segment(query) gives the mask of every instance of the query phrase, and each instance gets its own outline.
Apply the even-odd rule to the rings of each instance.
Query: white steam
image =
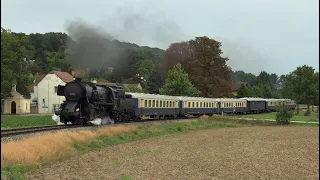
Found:
[[[90,121],[89,122],[94,125],[103,125],[110,124],[114,124],[114,120],[113,120],[108,116],[104,118],[95,118],[94,120]]]

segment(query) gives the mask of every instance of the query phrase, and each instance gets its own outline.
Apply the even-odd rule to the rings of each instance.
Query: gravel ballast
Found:
[[[46,168],[27,174],[27,179],[46,179],[50,180],[63,179],[77,179],[81,180],[94,179],[119,179],[123,178],[140,179],[198,179],[287,179],[319,179],[319,128],[315,127],[245,127],[241,128],[231,128],[197,131],[176,135],[163,136],[119,145],[115,145],[99,151],[93,152],[61,162],[56,163]]]

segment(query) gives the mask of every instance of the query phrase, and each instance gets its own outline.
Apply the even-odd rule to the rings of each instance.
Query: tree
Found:
[[[254,74],[250,73],[246,73],[243,71],[234,71],[236,72],[231,71],[231,78],[233,82],[246,82],[250,85],[252,86],[256,85],[257,81],[257,77]]]
[[[290,120],[293,116],[293,112],[288,109],[284,104],[283,104],[278,107],[277,108],[276,119],[277,123],[282,125],[289,124],[290,124]]]
[[[249,91],[247,86],[245,85],[241,85],[238,92],[238,97],[237,95],[238,98],[247,97],[249,96],[249,92],[247,91]]]
[[[140,93],[144,93],[145,91],[144,90],[137,87],[133,85],[127,85],[129,86],[124,89],[126,93],[127,92]]]
[[[151,70],[149,79],[146,82],[147,89],[149,93],[154,94],[158,94],[160,93],[160,89],[164,84],[164,80],[162,72],[159,69],[159,65],[155,65]]]
[[[26,96],[30,96],[30,92],[28,91],[27,86],[31,84],[29,76],[30,74],[26,68],[26,63],[25,59],[27,56],[27,51],[26,47],[28,43],[27,37],[22,34],[17,35],[8,30],[1,28],[1,97],[2,99],[12,95],[9,93],[11,92],[13,85],[17,85],[17,91]]]
[[[166,51],[164,55],[164,59],[162,65],[162,69],[165,71],[175,64],[180,63],[185,71],[189,74],[190,79],[194,86],[201,91],[202,96],[209,97],[221,97],[230,93],[231,91],[231,79],[230,75],[231,71],[230,67],[227,66],[226,62],[229,58],[222,57],[221,43],[213,39],[203,36],[205,37],[197,37],[194,39],[187,42],[175,43],[170,46]]]
[[[183,69],[181,66],[181,64],[177,64],[170,70],[169,70],[166,81],[165,80],[165,85],[160,89],[160,93],[165,95],[180,96],[195,96],[199,94],[199,92],[192,84],[189,79],[188,75]]]
[[[271,85],[272,83],[271,84],[271,79],[270,74],[269,74],[265,71],[261,71],[257,77],[257,79],[258,83],[262,83],[264,84]]]
[[[305,65],[304,66],[300,66],[296,68],[297,69],[292,72],[286,76],[283,90],[284,96],[285,96],[291,99],[294,99],[297,104],[297,113],[299,113],[299,103],[303,102],[304,100],[307,104],[307,113],[311,112],[310,111],[310,105],[314,99],[316,99],[317,94],[319,94],[318,85],[319,80],[318,73],[314,73],[315,69],[309,66]]]

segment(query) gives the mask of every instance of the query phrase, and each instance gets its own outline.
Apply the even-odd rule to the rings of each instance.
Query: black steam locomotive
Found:
[[[60,109],[54,113],[60,117],[60,122],[66,124],[70,122],[73,124],[86,124],[91,121],[97,118],[101,118],[101,119],[109,117],[115,121],[127,121],[135,119],[134,110],[134,100],[129,97],[130,95],[125,94],[124,90],[117,88],[113,88],[106,85],[98,85],[93,83],[87,82],[81,82],[81,78],[76,78],[73,82],[68,83],[64,86],[58,85],[57,96],[64,96],[66,99],[61,105]]]

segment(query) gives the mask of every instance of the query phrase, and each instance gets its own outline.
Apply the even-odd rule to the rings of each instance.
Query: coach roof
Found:
[[[128,94],[132,95],[133,98],[139,98],[154,99],[158,99],[173,100],[178,100],[180,99],[176,96],[171,96],[156,94],[150,94],[138,93],[126,92],[126,94]]]

